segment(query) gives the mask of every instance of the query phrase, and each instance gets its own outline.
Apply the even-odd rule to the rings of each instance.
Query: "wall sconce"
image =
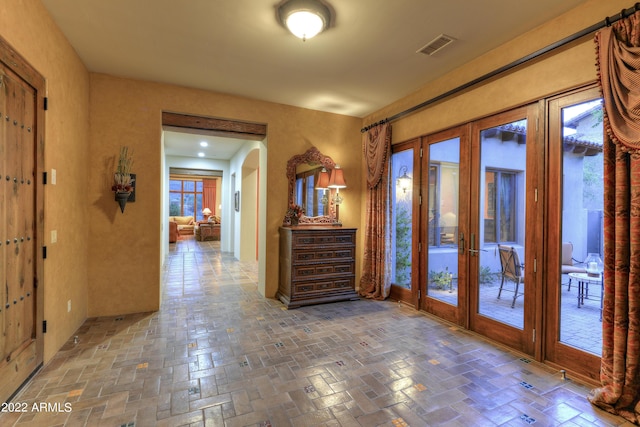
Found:
[[[343,199],[339,194],[339,188],[346,188],[346,183],[344,179],[343,172],[339,165],[336,164],[335,168],[332,170],[328,186],[328,188],[336,189],[336,193],[333,199],[334,203],[338,205],[342,203]]]
[[[407,175],[407,167],[403,165],[400,169],[400,173],[402,173],[402,175],[398,178],[397,179],[397,185],[405,194],[411,187],[412,181],[411,177]]]
[[[121,147],[116,171],[114,174],[114,183],[111,189],[115,194],[115,199],[119,204],[122,214],[128,201],[135,201],[135,174],[131,174],[131,168],[133,164],[133,159],[127,146]]]
[[[317,184],[316,186],[316,190],[323,190],[323,196],[321,200],[321,203],[326,205],[328,202],[327,194],[326,190],[328,189],[330,178],[328,171],[323,167],[320,172],[318,178]]]

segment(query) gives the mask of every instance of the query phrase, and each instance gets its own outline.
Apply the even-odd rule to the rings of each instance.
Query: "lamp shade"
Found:
[[[328,171],[324,168],[323,167],[320,173],[319,174],[316,189],[327,189],[329,185],[330,177]]]
[[[203,215],[211,215],[212,211],[208,208],[204,208],[202,211]]]
[[[342,188],[346,188],[346,183],[343,175],[343,171],[337,164],[336,167],[332,170],[331,175],[328,186],[328,188],[335,188],[337,189]]]

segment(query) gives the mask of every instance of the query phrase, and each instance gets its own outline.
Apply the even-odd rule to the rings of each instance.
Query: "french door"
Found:
[[[468,327],[468,297],[469,287],[468,256],[464,247],[465,237],[468,233],[469,209],[469,159],[470,155],[469,138],[470,125],[458,127],[423,138],[422,143],[422,225],[421,237],[423,252],[421,256],[421,295],[420,308],[458,325]]]
[[[603,106],[598,89],[594,87],[552,99],[548,103],[549,140],[548,213],[548,225],[546,239],[548,243],[548,253],[546,265],[545,291],[548,309],[545,310],[545,359],[593,380],[598,380],[602,347],[602,292],[604,284],[601,271],[586,273],[590,262],[597,267],[597,261],[586,261],[590,257],[595,260],[603,255],[603,135]]]
[[[601,316],[603,283],[601,274],[586,271],[590,265],[602,269],[603,239],[603,145],[602,104],[597,87],[559,96],[394,146],[392,157],[392,174],[395,181],[394,218],[395,278],[391,297],[497,341],[541,361],[545,360],[588,378],[597,379],[602,345]]]
[[[469,191],[469,211],[468,232],[465,238],[464,254],[468,259],[469,283],[469,329],[528,354],[534,355],[536,337],[534,324],[537,290],[540,286],[537,265],[541,248],[540,243],[535,237],[540,230],[543,218],[537,206],[537,195],[540,189],[538,175],[543,159],[542,141],[538,141],[538,106],[533,104],[472,123],[472,132]]]

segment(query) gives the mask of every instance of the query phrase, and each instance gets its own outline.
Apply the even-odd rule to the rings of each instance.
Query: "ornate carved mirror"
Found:
[[[305,153],[293,156],[287,163],[288,199],[288,210],[293,205],[298,205],[303,207],[303,213],[299,220],[299,224],[306,225],[334,225],[338,224],[338,220],[332,194],[334,190],[329,189],[325,190],[321,190],[314,188],[318,178],[318,173],[324,168],[329,174],[335,167],[335,163],[330,157],[323,155],[316,147],[310,147]],[[323,214],[314,216],[306,214],[312,211],[297,192],[303,189],[303,185],[311,191],[315,200],[320,200],[321,196],[319,192],[326,192],[326,201],[320,210]],[[293,225],[290,217],[287,213],[283,221],[283,226],[289,226]],[[305,177],[309,177],[309,184],[305,185]]]

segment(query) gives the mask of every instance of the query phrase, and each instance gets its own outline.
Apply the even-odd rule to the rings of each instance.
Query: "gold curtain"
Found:
[[[360,282],[359,293],[365,297],[382,300],[388,297],[391,285],[391,262],[390,231],[391,211],[390,188],[390,160],[391,128],[389,123],[377,126],[367,132],[364,136],[363,148],[367,171],[367,192],[363,275]]]
[[[637,425],[640,421],[640,77],[640,11],[600,31],[595,36],[600,86],[604,100],[604,124],[606,132],[604,143],[604,258],[603,345],[601,363],[601,386],[591,392],[589,399],[593,404],[615,414],[620,415]]]

